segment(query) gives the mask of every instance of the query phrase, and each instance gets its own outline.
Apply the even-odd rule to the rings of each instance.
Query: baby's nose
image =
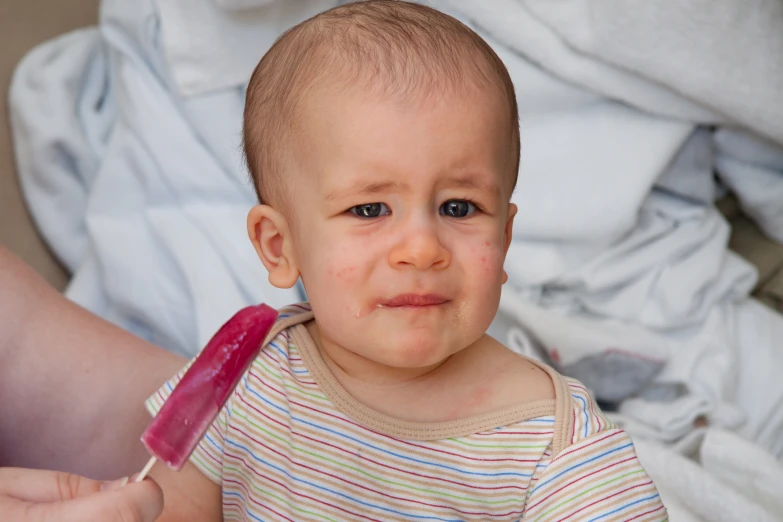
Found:
[[[402,233],[400,239],[391,250],[389,256],[389,261],[392,266],[399,269],[412,268],[423,271],[434,268],[442,269],[448,266],[450,262],[450,253],[440,240],[434,227],[428,225],[415,227]]]

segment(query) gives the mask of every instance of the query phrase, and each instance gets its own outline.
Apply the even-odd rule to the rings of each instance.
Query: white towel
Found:
[[[700,459],[705,471],[714,475],[743,495],[754,501],[776,516],[776,520],[783,520],[783,463],[772,455],[734,433],[718,429],[711,429],[706,432],[700,451]]]
[[[767,510],[764,506],[745,495],[749,487],[738,488],[726,483],[692,460],[673,450],[657,443],[638,438],[634,440],[639,459],[656,485],[667,508],[672,522],[775,522],[780,520],[781,513]],[[750,463],[746,471],[756,462]]]
[[[337,4],[337,0],[299,0],[295,1],[273,0],[238,5],[234,3],[221,6],[214,0],[156,0],[163,49],[176,91],[181,95],[190,96],[208,93],[220,89],[244,84],[260,59],[280,34],[293,25]]]

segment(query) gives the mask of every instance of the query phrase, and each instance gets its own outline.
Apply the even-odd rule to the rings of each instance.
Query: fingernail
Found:
[[[125,486],[129,481],[129,477],[124,477],[124,478],[112,481],[107,481],[103,483],[101,487],[101,491],[107,491],[116,490],[121,488]]]

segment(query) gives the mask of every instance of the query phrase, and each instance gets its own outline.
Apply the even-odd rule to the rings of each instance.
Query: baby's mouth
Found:
[[[409,293],[407,294],[400,294],[389,299],[379,300],[378,307],[395,308],[418,308],[433,307],[442,305],[450,301],[446,297],[436,294],[419,294]]]

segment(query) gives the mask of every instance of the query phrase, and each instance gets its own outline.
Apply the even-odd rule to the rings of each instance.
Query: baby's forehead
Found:
[[[347,4],[321,14],[295,27],[278,40],[259,64],[248,86],[244,136],[246,156],[260,199],[264,200],[263,193],[276,190],[284,164],[295,153],[287,148],[296,141],[290,139],[307,124],[307,114],[302,107],[312,102],[312,95],[330,86],[340,89],[352,88],[356,94],[392,98],[422,105],[439,102],[443,92],[470,89],[482,90],[498,99],[506,109],[507,120],[518,144],[517,113],[513,87],[503,64],[486,42],[456,19],[420,4],[391,1],[372,1]]]
[[[441,189],[445,186],[469,188],[492,186],[507,191],[513,167],[510,151],[513,147],[502,104],[481,103],[482,92],[463,94],[439,94],[440,100],[424,104],[414,104],[397,99],[336,91],[334,95],[313,96],[313,104],[305,107],[303,126],[299,135],[296,171],[300,174],[296,181],[289,179],[305,190],[316,190],[323,198],[336,199],[329,194],[351,192],[354,187],[364,187],[368,194],[393,191],[404,192]]]

